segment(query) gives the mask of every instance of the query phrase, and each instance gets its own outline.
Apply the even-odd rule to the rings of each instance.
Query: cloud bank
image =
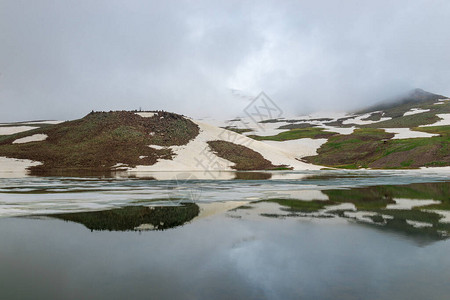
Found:
[[[286,113],[299,114],[320,110],[350,110],[369,105],[388,96],[417,87],[440,94],[450,95],[450,17],[450,2],[409,0],[389,1],[331,1],[190,1],[44,0],[38,1],[0,0],[0,122],[35,119],[71,119],[80,117],[92,110],[139,109],[162,109],[199,117],[206,116],[224,117],[240,114],[249,101],[244,97],[236,97],[233,89],[252,96],[264,90]]]

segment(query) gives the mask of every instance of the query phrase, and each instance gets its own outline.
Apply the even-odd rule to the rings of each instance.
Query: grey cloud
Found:
[[[233,96],[229,89],[237,89],[256,96],[263,89],[283,110],[295,113],[305,113],[317,110],[350,110],[370,104],[376,100],[417,86],[436,93],[450,95],[450,58],[448,54],[450,29],[450,3],[446,1],[293,1],[84,1],[77,0],[49,1],[0,0],[0,122],[27,119],[70,119],[80,117],[91,110],[130,109],[163,109],[195,116],[231,116],[241,113],[247,102]]]

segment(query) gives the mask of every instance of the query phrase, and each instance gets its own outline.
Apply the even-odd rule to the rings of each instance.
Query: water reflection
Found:
[[[435,183],[418,183],[406,185],[375,186],[359,188],[326,190],[322,191],[329,198],[325,200],[310,199],[310,201],[300,201],[296,199],[283,199],[277,198],[257,201],[250,203],[249,207],[255,207],[260,216],[282,218],[290,217],[307,218],[342,218],[364,224],[414,237],[419,241],[447,239],[450,235],[450,221],[448,217],[450,213],[450,191],[448,182],[439,182]],[[279,213],[273,210],[263,211],[257,206],[261,203],[277,203],[280,207]]]
[[[269,197],[265,199],[243,200],[189,203],[182,203],[178,206],[168,198],[164,198],[156,200],[141,200],[135,201],[134,206],[124,206],[120,208],[90,212],[66,213],[51,214],[49,217],[80,223],[92,231],[105,230],[114,231],[161,230],[176,227],[195,220],[200,216],[213,216],[229,211],[228,216],[244,219],[255,217],[314,219],[334,218],[346,220],[411,237],[419,243],[424,243],[446,239],[450,236],[450,211],[449,182],[436,182],[432,183],[416,183],[405,185],[384,185],[343,189],[332,189],[319,191],[313,190],[302,190],[289,194],[298,198]],[[223,191],[225,187],[221,187],[216,191]],[[289,195],[285,191],[279,195]]]
[[[178,206],[163,206],[159,207],[131,206],[121,208],[102,211],[59,214],[48,215],[50,217],[82,224],[92,231],[130,231],[153,230],[163,230],[180,226],[190,221],[199,214],[199,206],[193,203],[185,203]]]

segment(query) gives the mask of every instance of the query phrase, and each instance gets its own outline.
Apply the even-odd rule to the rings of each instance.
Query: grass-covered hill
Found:
[[[83,170],[110,171],[118,164],[125,164],[129,166],[142,165],[153,165],[159,158],[170,159],[174,153],[169,149],[155,149],[147,145],[169,146],[186,144],[197,136],[199,132],[198,126],[187,118],[177,114],[159,111],[151,117],[142,117],[134,112],[120,111],[113,112],[93,112],[81,119],[43,127],[34,130],[7,136],[0,137],[0,156],[22,159],[27,159],[42,162],[42,165],[30,168],[33,173],[42,173],[60,170]],[[44,141],[16,144],[12,143],[17,139],[30,136],[35,134],[44,134],[48,136]]]
[[[391,168],[409,168],[450,166],[450,124],[443,122],[438,126],[419,127],[423,125],[435,124],[450,113],[450,101],[447,97],[427,92],[420,89],[416,89],[404,95],[360,111],[354,114],[332,120],[322,119],[285,119],[269,120],[265,123],[286,123],[275,128],[282,132],[269,136],[265,135],[247,134],[252,138],[258,140],[281,141],[295,140],[304,138],[319,139],[324,138],[328,140],[317,151],[318,155],[301,158],[307,162],[329,167],[346,168],[376,168],[380,169]],[[402,133],[405,138],[400,138],[393,133],[387,131]],[[418,137],[427,135],[421,132],[432,134],[427,137]]]
[[[450,113],[450,101],[445,101],[438,105],[440,99],[447,99],[448,97],[427,92],[420,89],[416,89],[403,96],[390,101],[379,104],[358,112],[358,114],[371,113],[367,120],[379,121],[381,117],[387,117],[392,119],[365,125],[361,127],[382,128],[409,128],[434,123],[440,120],[438,114]],[[409,115],[404,115],[412,109],[424,110],[421,113]]]
[[[318,151],[318,155],[304,158],[306,161],[317,164],[341,168],[349,168],[353,169],[360,168],[407,168],[450,166],[450,126],[436,126],[434,127],[426,127],[414,128],[414,130],[438,134],[437,136],[422,138],[398,139],[391,139],[394,134],[388,133],[381,129],[363,128],[365,129],[356,129],[351,135],[336,135],[330,138]]]

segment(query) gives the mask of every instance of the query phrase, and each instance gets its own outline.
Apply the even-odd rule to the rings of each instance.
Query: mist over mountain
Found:
[[[388,99],[386,99],[367,108],[359,111],[356,113],[366,113],[375,111],[386,110],[399,106],[409,104],[411,105],[418,104],[432,103],[440,99],[445,99],[449,97],[439,95],[425,91],[419,88],[416,88],[405,93],[397,95]]]

